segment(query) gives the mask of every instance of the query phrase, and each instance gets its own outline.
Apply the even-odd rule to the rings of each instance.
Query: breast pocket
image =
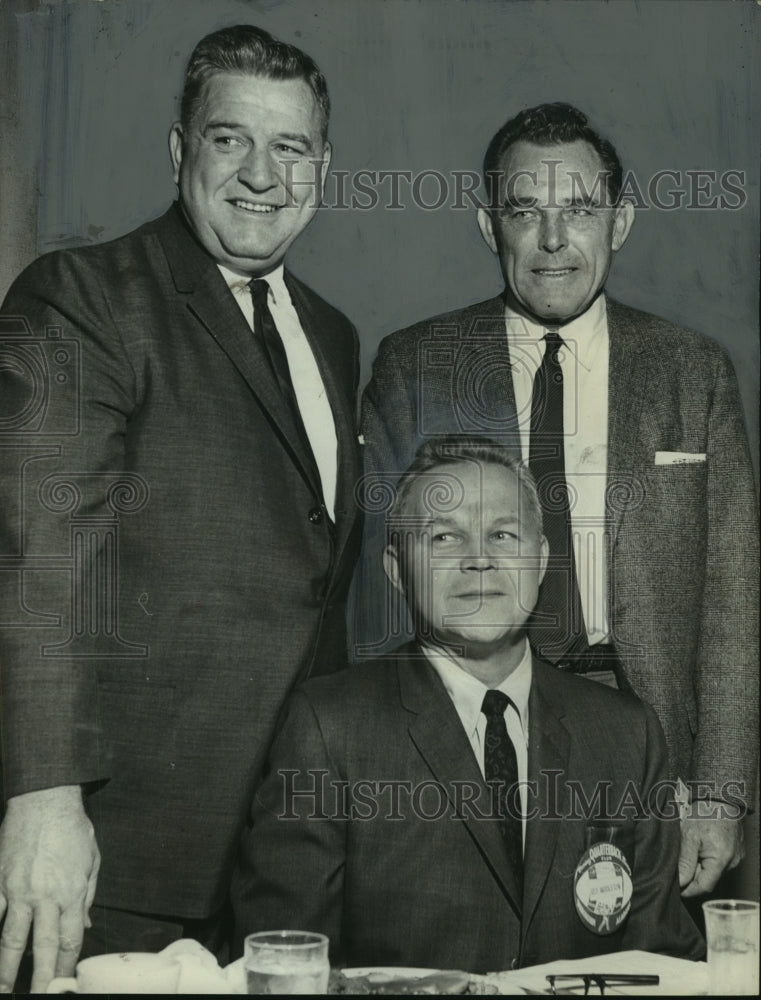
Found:
[[[683,462],[672,464],[653,465],[648,475],[646,487],[652,501],[664,509],[682,513],[691,508],[702,506],[705,500],[707,473],[707,462]]]

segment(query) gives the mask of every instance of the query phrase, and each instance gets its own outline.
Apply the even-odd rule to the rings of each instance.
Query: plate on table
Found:
[[[450,971],[425,968],[397,967],[358,967],[331,971],[330,993],[346,993],[374,995],[493,995],[498,993],[497,986],[485,976],[458,971]]]

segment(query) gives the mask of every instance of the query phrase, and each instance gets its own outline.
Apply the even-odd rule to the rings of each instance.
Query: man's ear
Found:
[[[170,155],[173,167],[173,179],[175,184],[179,184],[180,167],[182,160],[184,137],[183,131],[180,122],[175,122],[172,126],[169,135],[169,145]]]
[[[325,141],[321,170],[321,187],[319,200],[321,201],[324,193],[326,180],[327,175],[332,156],[332,147],[330,142]]]
[[[628,200],[623,200],[615,209],[612,243],[612,250],[617,251],[623,246],[630,233],[635,217],[635,211],[632,202]]]
[[[481,206],[477,212],[478,224],[483,238],[493,253],[498,254],[498,249],[495,237],[491,213]]]
[[[385,573],[394,588],[405,597],[405,591],[403,581],[403,575],[398,555],[396,549],[390,545],[383,550],[383,565]]]
[[[540,544],[539,585],[542,582],[547,568],[549,556],[549,544],[547,538],[542,534]]]

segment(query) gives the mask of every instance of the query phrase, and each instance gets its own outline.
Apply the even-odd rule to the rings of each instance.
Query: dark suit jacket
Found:
[[[234,880],[233,894],[239,934],[292,925],[330,936],[334,960],[353,965],[374,964],[467,969],[476,973],[637,947],[696,958],[703,943],[681,904],[677,884],[679,822],[626,818],[616,833],[633,870],[632,910],[620,930],[601,937],[585,927],[575,910],[573,881],[597,808],[586,811],[572,783],[593,803],[596,790],[608,785],[608,816],[615,814],[628,786],[646,803],[651,790],[665,775],[664,735],[651,709],[632,696],[565,674],[535,659],[529,706],[529,780],[539,783],[530,803],[538,812],[527,824],[523,895],[519,895],[495,821],[479,818],[462,803],[472,795],[464,787],[484,789],[479,766],[450,697],[433,668],[408,645],[393,656],[337,675],[310,681],[293,696],[288,717],[273,746],[268,775],[255,800],[252,826],[244,842],[243,869]],[[337,811],[331,783],[347,788],[343,813]],[[322,798],[301,794],[311,787],[326,789]],[[396,800],[389,788],[400,782]]]
[[[221,903],[239,834],[281,705],[296,680],[345,663],[344,603],[358,543],[353,491],[358,472],[355,406],[359,346],[347,319],[287,273],[290,294],[316,358],[335,419],[339,455],[335,528],[321,509],[321,494],[265,358],[216,265],[190,234],[176,205],[163,217],[112,243],[45,255],[20,275],[4,302],[3,317],[25,317],[32,335],[9,319],[3,331],[17,358],[28,342],[26,364],[4,364],[0,393],[17,404],[18,421],[3,449],[0,548],[2,708],[6,795],[72,782],[88,784],[87,806],[103,856],[97,901],[108,905],[163,914],[203,918]],[[28,401],[27,369],[44,373],[43,355],[49,368],[47,406],[37,413]]]
[[[758,534],[755,486],[735,376],[728,358],[715,342],[659,318],[607,300],[610,339],[607,507],[610,543],[607,548],[608,614],[612,636],[633,689],[654,707],[665,731],[673,772],[686,780],[709,782],[719,791],[728,782],[744,784],[746,797],[752,802],[758,750]],[[382,342],[363,401],[362,428],[366,443],[366,471],[394,476],[406,467],[425,436],[453,432],[486,434],[520,451],[502,298],[495,298],[394,333]],[[384,605],[379,553],[382,517],[369,520],[359,591],[360,641],[379,640],[387,621],[366,623],[365,609]],[[704,460],[680,464],[656,464],[656,452],[680,452],[704,456]]]

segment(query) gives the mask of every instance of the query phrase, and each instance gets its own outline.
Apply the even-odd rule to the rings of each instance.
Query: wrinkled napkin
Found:
[[[177,988],[177,994],[243,994],[247,992],[242,958],[223,969],[212,954],[198,942],[192,939],[182,939],[172,943],[158,954],[170,962],[180,964],[180,971]]]

